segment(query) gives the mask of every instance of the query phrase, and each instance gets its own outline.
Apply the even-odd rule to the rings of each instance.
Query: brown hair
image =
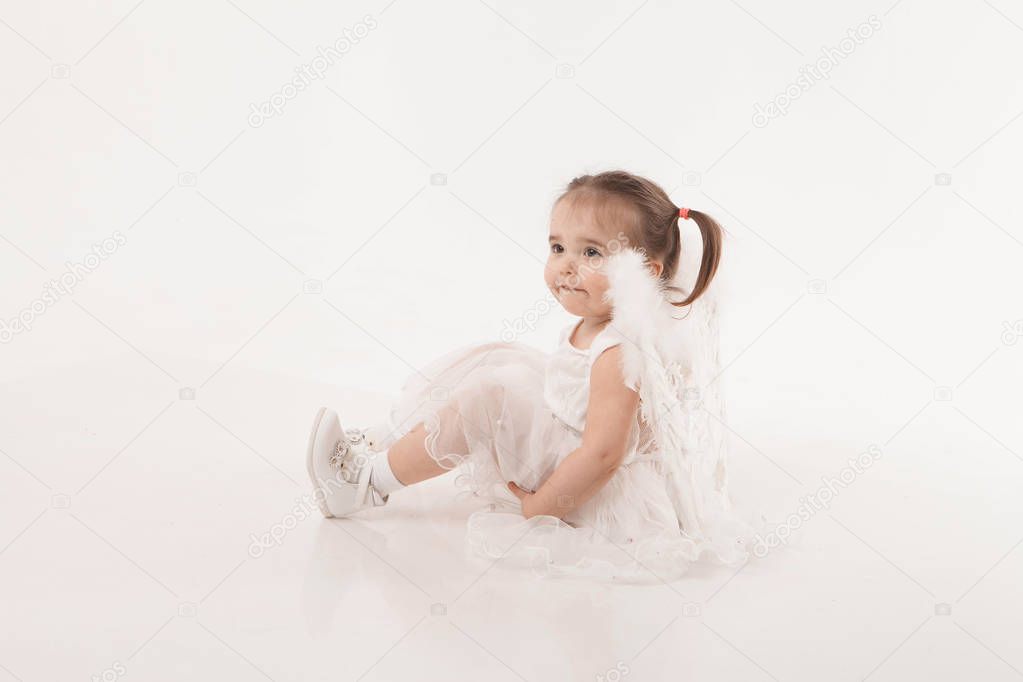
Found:
[[[678,269],[681,253],[681,241],[679,209],[660,186],[645,178],[620,170],[579,176],[569,183],[554,205],[566,198],[575,201],[582,198],[596,200],[595,209],[605,216],[610,210],[615,212],[609,223],[620,222],[624,216],[630,224],[627,234],[635,240],[649,259],[660,261],[663,265],[660,280],[671,283]],[[716,273],[720,261],[724,231],[712,217],[702,212],[690,209],[688,215],[699,227],[703,244],[703,252],[699,271],[692,292],[682,301],[671,301],[674,306],[685,306],[696,300],[708,287]],[[666,288],[679,290],[676,286]]]

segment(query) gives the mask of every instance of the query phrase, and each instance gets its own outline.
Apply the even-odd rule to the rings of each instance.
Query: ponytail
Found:
[[[698,274],[692,290],[685,300],[678,302],[673,301],[672,305],[680,307],[688,305],[697,299],[708,287],[716,274],[721,256],[723,237],[723,231],[720,225],[710,216],[699,211],[690,209],[686,211],[686,216],[693,219],[699,227],[703,246],[703,250]],[[676,248],[680,251],[676,257],[676,263],[681,250],[681,216],[675,219],[678,230],[676,241]]]

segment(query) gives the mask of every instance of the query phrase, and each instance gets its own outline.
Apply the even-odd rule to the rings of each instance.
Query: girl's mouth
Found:
[[[559,286],[558,289],[560,293],[587,293],[581,289],[576,289],[565,286]]]

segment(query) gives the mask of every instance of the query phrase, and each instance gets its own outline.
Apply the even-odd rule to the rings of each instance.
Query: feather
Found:
[[[608,259],[605,269],[610,284],[603,300],[613,306],[611,325],[628,341],[622,344],[622,371],[626,385],[640,393],[640,416],[650,428],[662,458],[667,492],[678,518],[680,534],[693,542],[697,552],[710,551],[725,563],[737,563],[748,558],[747,546],[754,531],[734,514],[727,490],[727,476],[724,402],[716,378],[720,371],[717,289],[711,285],[694,303],[681,307],[672,305],[670,300],[683,300],[669,286],[677,287],[685,295],[692,291],[699,260],[697,249],[683,248],[686,258],[672,282],[657,279],[646,266],[644,254],[632,248],[623,248]]]

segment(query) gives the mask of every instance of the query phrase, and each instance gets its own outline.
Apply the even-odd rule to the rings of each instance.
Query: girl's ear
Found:
[[[656,278],[659,278],[663,270],[663,266],[660,262],[654,261],[649,261],[647,265],[650,270],[652,275]]]

